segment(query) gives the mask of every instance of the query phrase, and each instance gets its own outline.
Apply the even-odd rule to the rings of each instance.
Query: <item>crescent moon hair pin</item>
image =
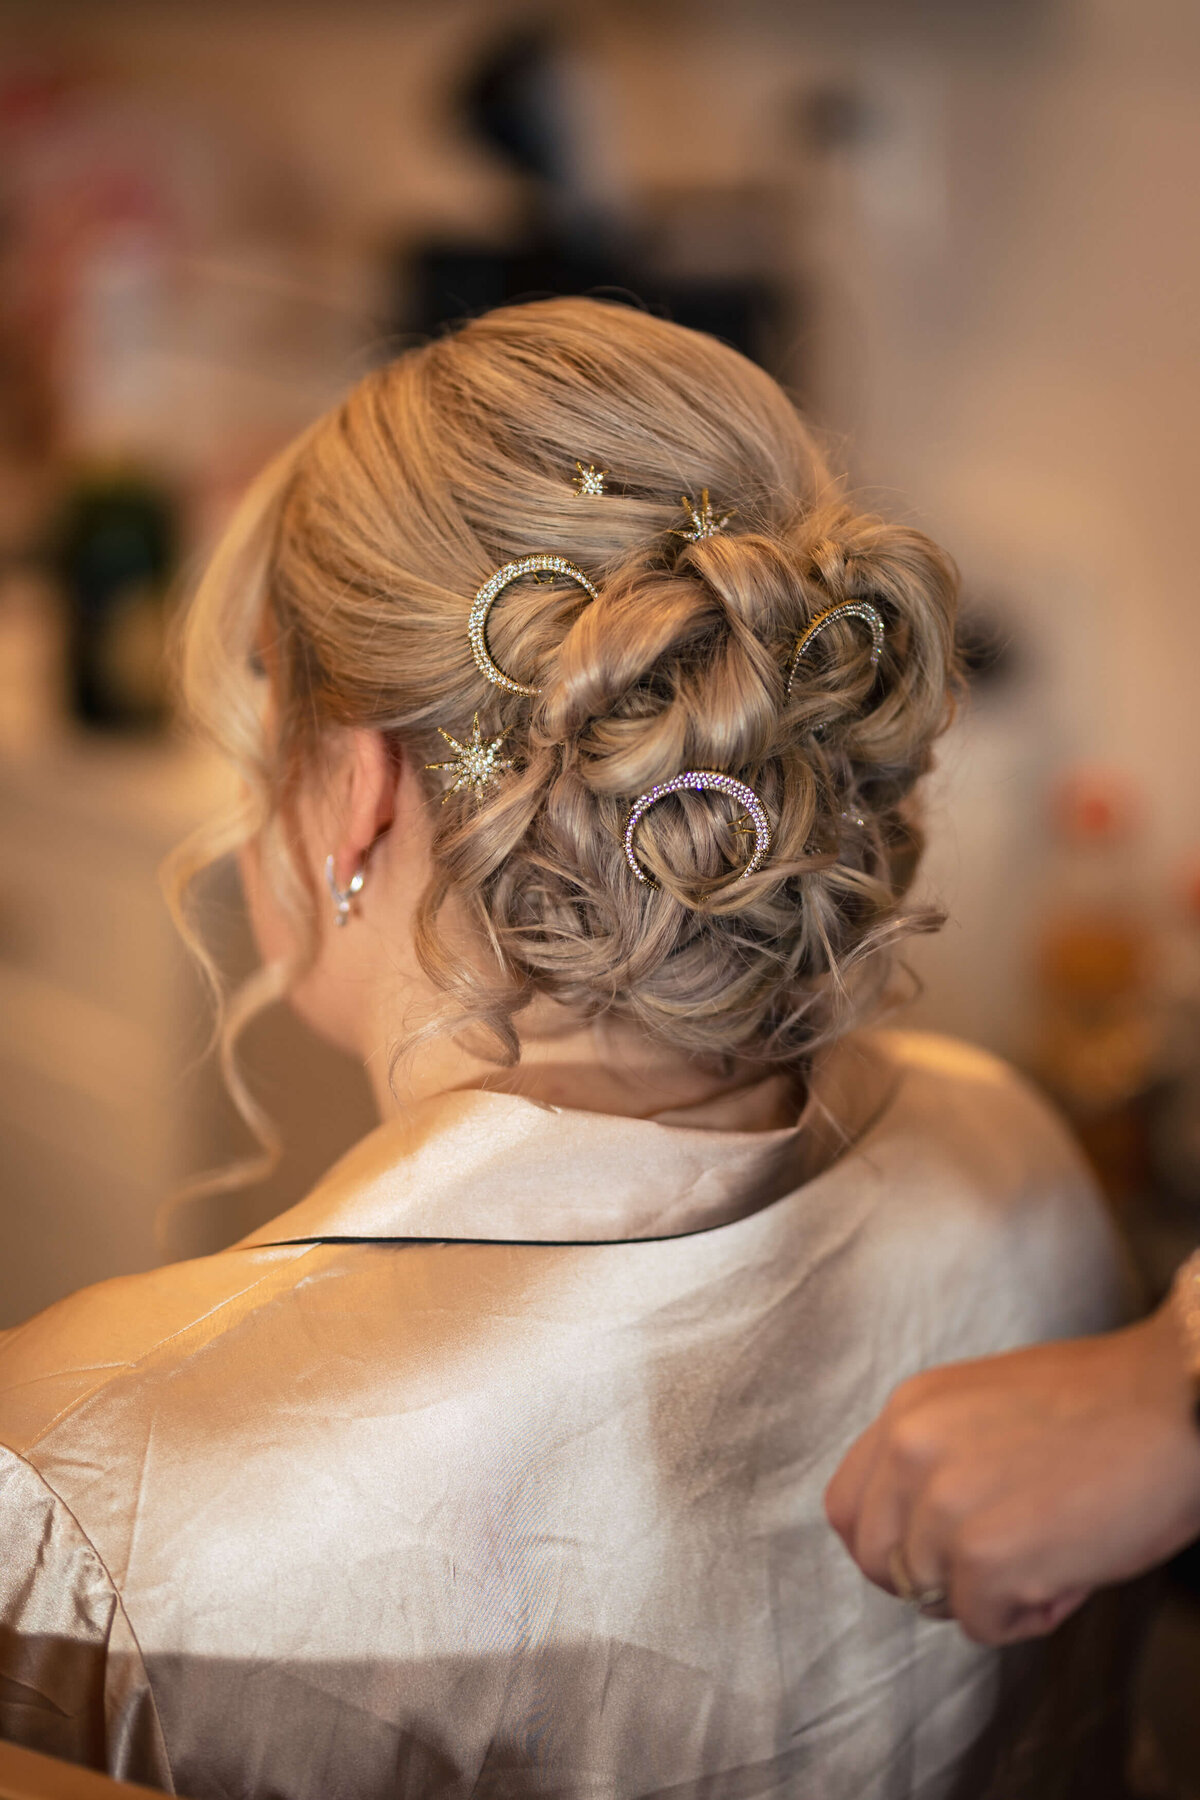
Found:
[[[834,606],[817,616],[808,626],[798,641],[790,664],[785,686],[785,696],[790,697],[797,667],[819,635],[831,624],[842,618],[854,618],[868,625],[872,639],[870,660],[873,667],[877,666],[884,646],[885,630],[882,615],[872,603],[859,600],[850,600]]]
[[[538,687],[520,683],[501,670],[491,657],[486,640],[486,621],[492,605],[507,587],[523,576],[543,572],[563,575],[576,583],[594,601],[599,597],[597,589],[583,572],[569,560],[553,554],[535,554],[504,564],[488,579],[475,595],[468,621],[468,632],[472,654],[479,672],[492,684],[514,693],[533,697],[541,691]]]
[[[766,811],[756,792],[746,784],[720,772],[685,771],[643,793],[635,800],[628,816],[623,840],[626,859],[633,874],[641,884],[651,887],[659,886],[642,868],[633,849],[633,838],[639,822],[656,803],[674,793],[687,789],[699,792],[711,790],[726,794],[740,804],[753,825],[755,844],[749,860],[735,879],[745,880],[761,866],[771,846],[771,829]]]

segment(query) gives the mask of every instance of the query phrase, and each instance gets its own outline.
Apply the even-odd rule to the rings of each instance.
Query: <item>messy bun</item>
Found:
[[[439,727],[462,739],[477,712],[489,737],[505,730],[514,768],[477,803],[468,793],[438,807],[446,778],[428,773],[435,873],[417,918],[417,952],[456,1020],[486,1024],[508,1059],[517,1055],[516,1014],[535,995],[549,996],[582,1017],[610,1016],[696,1055],[797,1063],[846,1026],[885,979],[891,945],[937,920],[903,904],[922,844],[910,797],[947,717],[953,670],[954,570],[928,537],[857,512],[839,492],[800,416],[770,377],[718,341],[619,305],[572,298],[498,310],[375,371],[291,450],[251,500],[193,611],[188,661],[194,705],[253,768],[263,824],[334,723],[389,733],[418,768],[445,759]],[[638,857],[653,884],[639,885],[626,862],[621,835],[634,797],[688,768],[725,772],[754,787],[772,823],[771,854],[747,880],[736,806],[722,794],[682,792],[658,804],[638,826]],[[466,626],[473,594],[502,563],[537,551],[570,558],[599,591],[592,601],[566,580],[511,585],[488,618],[488,642],[499,666],[538,692],[533,699],[490,685],[473,662]],[[276,741],[269,756],[246,709],[232,732],[234,665],[260,629],[265,605],[279,650]],[[805,627],[833,606],[855,598],[877,607],[886,630],[879,664],[860,620],[832,620],[786,692],[788,666]],[[679,498],[708,489],[730,521],[720,534],[688,539]],[[476,927],[469,967],[441,929],[449,900]],[[578,457],[610,471],[604,498],[578,497],[569,479]]]

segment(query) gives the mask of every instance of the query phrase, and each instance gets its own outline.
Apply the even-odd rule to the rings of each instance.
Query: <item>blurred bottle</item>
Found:
[[[176,506],[163,474],[172,423],[181,430],[187,418],[171,420],[162,346],[171,293],[171,221],[153,174],[117,168],[98,197],[82,182],[89,204],[95,200],[93,227],[72,258],[54,362],[62,415],[63,476],[49,551],[62,596],[65,620],[68,710],[74,719],[95,729],[121,730],[153,728],[165,717],[167,690],[164,659],[166,594],[177,552]]]
[[[1156,1089],[1150,1115],[1150,1152],[1156,1192],[1187,1221],[1189,1238],[1200,1239],[1200,852],[1186,863],[1176,884],[1177,908],[1163,946],[1163,984],[1166,1016],[1162,1078]]]
[[[1145,1191],[1149,1180],[1147,1097],[1159,1066],[1161,1035],[1154,991],[1154,942],[1135,852],[1140,823],[1137,799],[1119,775],[1096,768],[1069,771],[1052,795],[1051,815],[1054,838],[1048,889],[1034,943],[1035,1000],[1031,1060],[1035,1074],[1067,1113],[1111,1200],[1121,1206]]]
[[[168,489],[137,463],[117,456],[84,464],[67,485],[54,537],[53,560],[67,608],[67,673],[70,710],[79,722],[103,729],[147,728],[163,722],[167,708],[165,652],[166,596],[176,558],[176,509]]]

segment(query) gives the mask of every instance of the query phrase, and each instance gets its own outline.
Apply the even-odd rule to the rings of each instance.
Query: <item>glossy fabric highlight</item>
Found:
[[[1086,1174],[1054,1120],[1000,1064],[942,1040],[880,1033],[838,1047],[795,1124],[752,1131],[727,1124],[779,1116],[778,1084],[722,1108],[634,1121],[475,1091],[440,1096],[369,1136],[303,1202],[224,1254],[87,1289],[0,1340],[0,1734],[201,1800],[550,1795],[694,1799],[907,1800],[1041,1792],[983,1780],[971,1758],[998,1723],[1029,1769],[1085,1765],[1100,1736],[1078,1697],[1050,1723],[1040,1695],[1017,1680],[1027,1659],[978,1649],[866,1585],[824,1523],[820,1494],[843,1449],[903,1375],[928,1363],[1110,1323],[1120,1307],[1115,1259]]]

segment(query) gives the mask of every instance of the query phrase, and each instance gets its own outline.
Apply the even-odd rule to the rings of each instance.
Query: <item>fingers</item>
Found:
[[[847,1542],[852,1555],[866,1577],[890,1593],[897,1593],[890,1558],[895,1548],[905,1544],[908,1497],[897,1484],[893,1460],[886,1452],[875,1459],[864,1487],[852,1533]],[[912,1568],[913,1580],[921,1584],[921,1576]]]
[[[825,1491],[824,1504],[829,1523],[850,1549],[852,1544],[863,1493],[877,1455],[881,1428],[880,1420],[876,1421],[850,1446]]]
[[[1050,1634],[1087,1600],[1092,1590],[1074,1590],[1051,1601],[1034,1606],[1003,1604],[982,1608],[964,1601],[965,1613],[959,1613],[951,1600],[952,1615],[966,1635],[975,1642],[992,1647],[1004,1646]]]
[[[893,1596],[898,1593],[889,1558],[899,1540],[901,1520],[900,1500],[885,1472],[888,1456],[885,1418],[881,1418],[851,1446],[825,1492],[826,1515],[864,1575]]]
[[[908,1516],[938,1446],[924,1423],[922,1400],[925,1384],[920,1376],[899,1387],[877,1420],[850,1448],[826,1491],[826,1514],[865,1576],[891,1594],[897,1591],[888,1559],[897,1546],[902,1546],[914,1579],[919,1587],[942,1586],[936,1566],[908,1557]]]
[[[906,1420],[917,1390],[918,1377],[904,1383],[896,1389],[880,1414],[850,1447],[826,1489],[825,1510],[830,1523],[854,1555],[854,1544],[865,1495],[875,1473],[877,1464],[885,1457],[899,1454],[898,1460],[905,1460],[914,1434]]]
[[[1026,1545],[1017,1543],[1001,1516],[984,1514],[964,1519],[951,1542],[947,1567],[950,1610],[967,1636],[977,1642],[998,1647],[1051,1633],[1086,1600],[1092,1589],[1082,1586],[1061,1587],[1037,1574]]]
[[[1082,1606],[1094,1590],[1082,1586],[1066,1592],[1039,1607],[1029,1608],[1015,1621],[1012,1628],[1017,1634],[1009,1637],[1008,1641],[1049,1634],[1058,1628],[1070,1616]]]
[[[959,1468],[934,1465],[927,1472],[922,1485],[914,1495],[909,1509],[904,1547],[905,1555],[917,1583],[923,1587],[940,1587],[950,1592],[953,1586],[952,1573],[959,1551],[959,1535],[969,1514],[973,1491],[969,1479]]]

